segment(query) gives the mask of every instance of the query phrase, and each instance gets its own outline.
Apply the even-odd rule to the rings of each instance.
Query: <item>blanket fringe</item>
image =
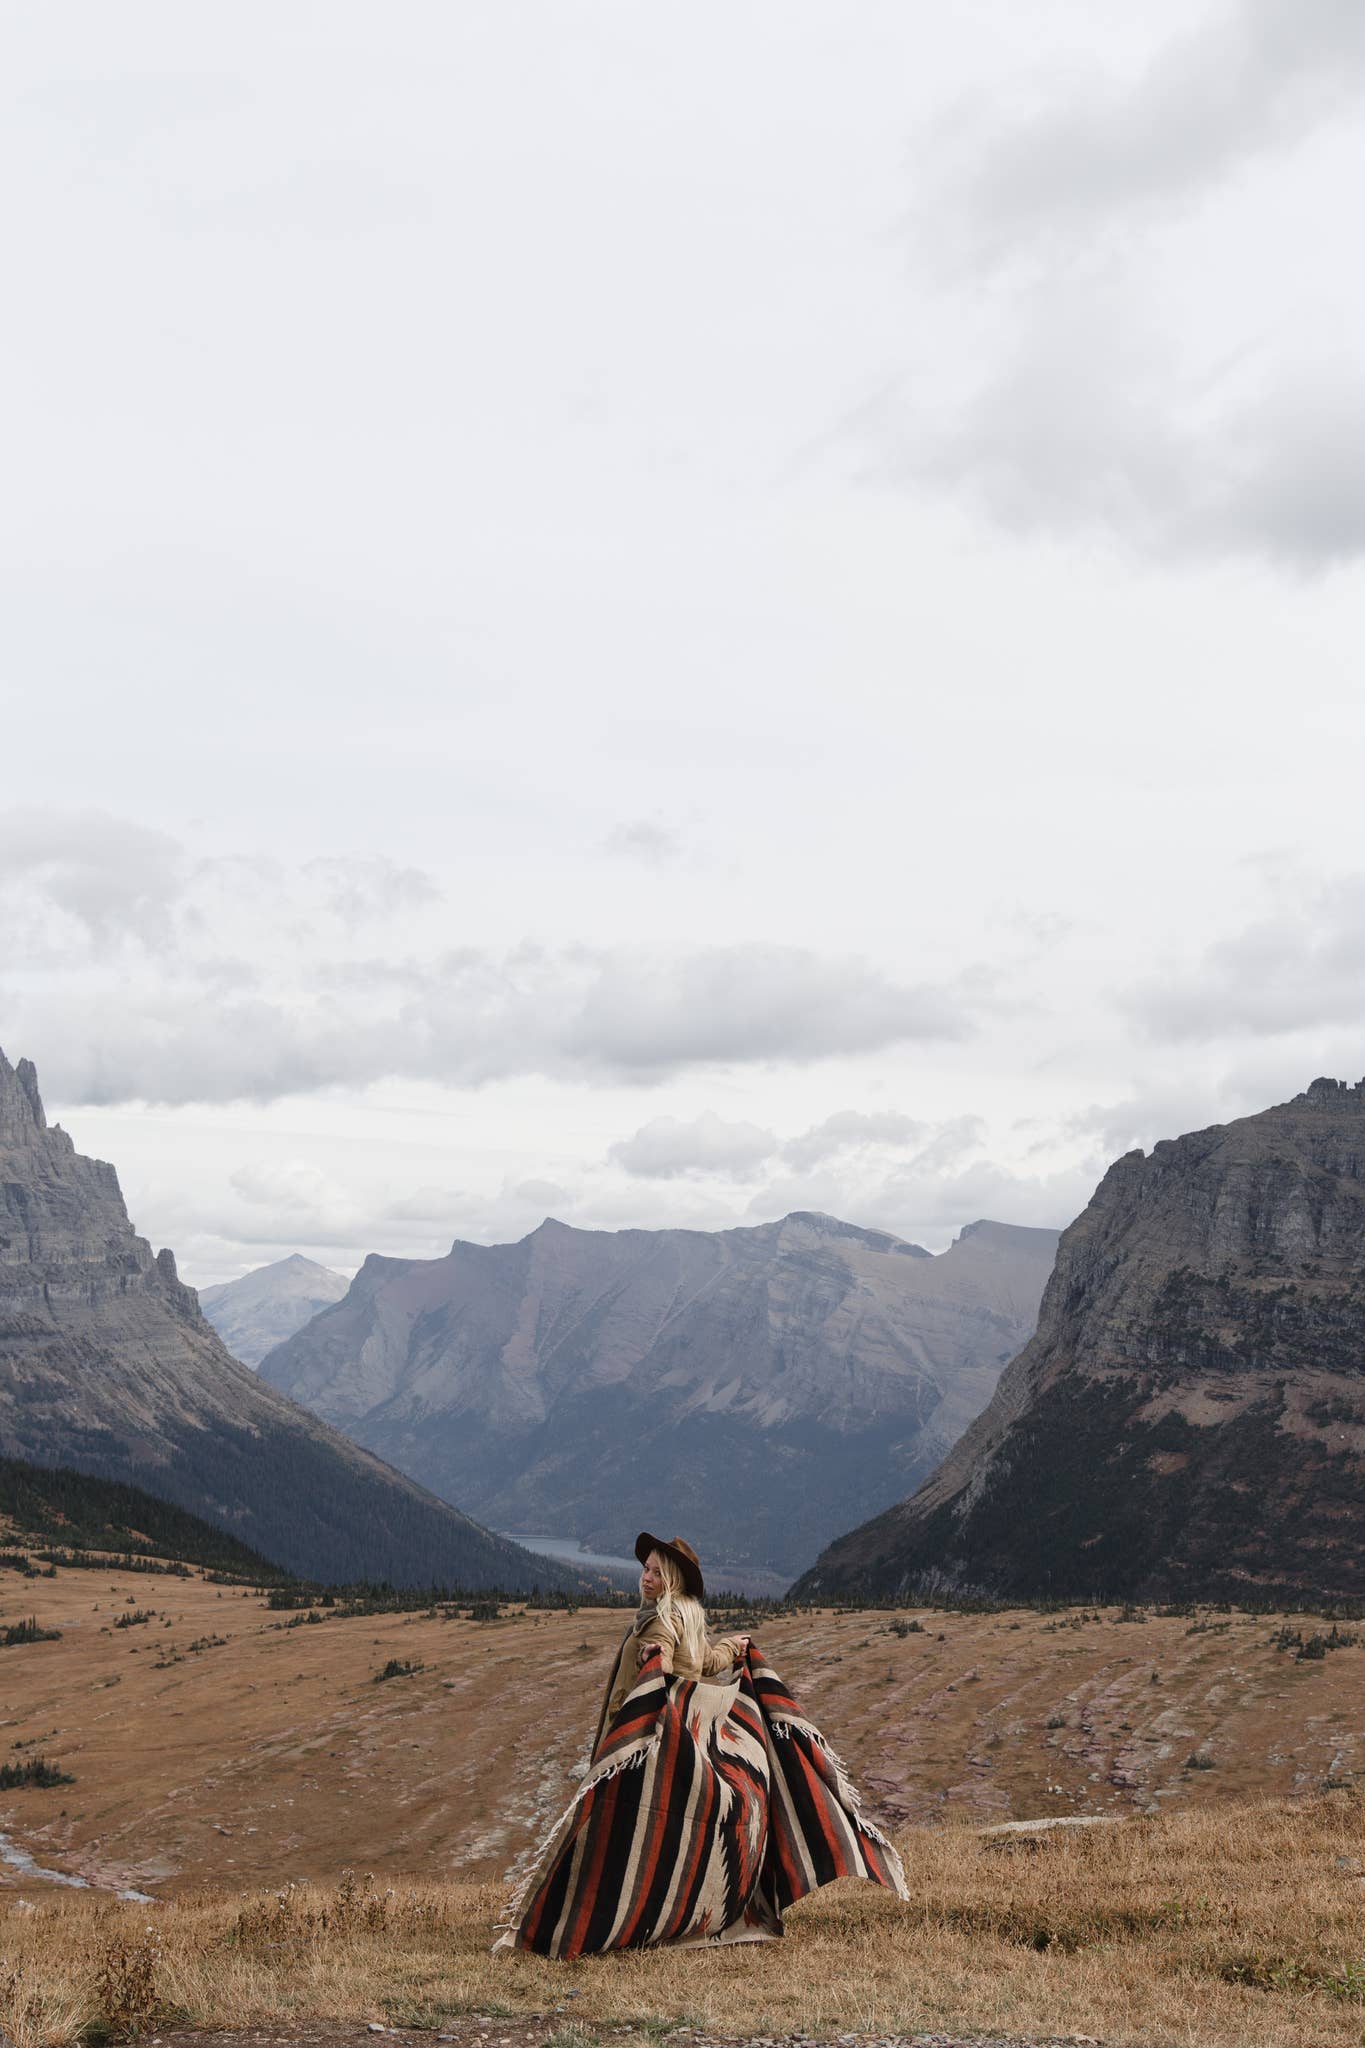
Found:
[[[494,1923],[495,1932],[501,1935],[514,1933],[522,1920],[528,1894],[552,1846],[588,1794],[603,1784],[627,1771],[642,1768],[651,1754],[658,1748],[659,1737],[655,1736],[625,1758],[600,1769],[586,1777],[567,1806],[555,1819],[529,1854],[526,1874]],[[502,1946],[501,1940],[493,1945]]]
[[[847,1766],[818,1728],[806,1721],[774,1720],[771,1724],[772,1733],[780,1739],[789,1740],[795,1735],[801,1735],[824,1753],[838,1775],[840,1795],[850,1811],[859,1830],[865,1833],[886,1852],[896,1881],[896,1888],[901,1899],[909,1898],[900,1854],[886,1835],[863,1811],[862,1795]]]

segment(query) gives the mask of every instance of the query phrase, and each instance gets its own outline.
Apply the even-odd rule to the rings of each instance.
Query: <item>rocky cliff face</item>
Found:
[[[1008,1594],[1365,1597],[1365,1088],[1322,1079],[1288,1104],[1122,1157],[1108,1172],[1084,1214],[1063,1235],[1034,1338],[1005,1372],[992,1402],[920,1492],[831,1546],[801,1585],[810,1597],[968,1587]]]
[[[400,1583],[552,1584],[568,1576],[500,1540],[295,1406],[232,1358],[200,1313],[194,1293],[178,1281],[172,1252],[154,1254],[129,1221],[113,1166],[79,1156],[66,1132],[47,1126],[32,1063],[12,1067],[0,1052],[0,1453],[130,1481],[217,1522],[278,1563],[323,1579],[390,1578]]]
[[[256,1269],[237,1280],[198,1290],[199,1307],[236,1359],[252,1367],[323,1309],[345,1296],[349,1284],[345,1277],[297,1253],[287,1258]]]
[[[1002,1364],[1031,1329],[1056,1233],[977,1223],[943,1256],[825,1216],[797,1214],[775,1224],[736,1230],[583,1232],[550,1220],[517,1245],[459,1244],[435,1262],[368,1258],[347,1296],[262,1361],[262,1375],[446,1497],[463,1499],[486,1522],[526,1533],[572,1536],[604,1552],[627,1555],[641,1526],[694,1534],[712,1560],[792,1576],[850,1518],[894,1499],[935,1464],[989,1397]]]

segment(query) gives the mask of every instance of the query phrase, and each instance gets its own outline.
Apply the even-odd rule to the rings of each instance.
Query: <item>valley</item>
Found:
[[[500,1880],[571,1796],[623,1611],[508,1609],[503,1620],[464,1619],[470,1611],[341,1615],[272,1609],[256,1588],[114,1570],[94,1562],[35,1579],[0,1573],[0,1631],[32,1616],[58,1637],[0,1648],[0,1763],[45,1757],[75,1782],[0,1791],[0,1829],[48,1868],[168,1898],[211,1885],[240,1889],[365,1869],[378,1879]],[[874,1817],[895,1831],[1023,1818],[1207,1811],[1240,1799],[1353,1797],[1365,1752],[1359,1709],[1365,1650],[1353,1640],[1304,1659],[1289,1638],[1329,1637],[1329,1625],[1304,1617],[1111,1609],[963,1614],[925,1610],[801,1611],[754,1623],[754,1634],[849,1763]],[[5,1867],[0,1892],[37,1894],[50,1887]]]

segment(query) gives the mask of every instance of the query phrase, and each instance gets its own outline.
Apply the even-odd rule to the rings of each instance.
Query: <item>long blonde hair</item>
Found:
[[[662,1552],[654,1552],[665,1587],[655,1606],[659,1619],[676,1634],[679,1650],[684,1660],[700,1669],[706,1644],[706,1616],[702,1603],[685,1591],[681,1569],[672,1557]]]

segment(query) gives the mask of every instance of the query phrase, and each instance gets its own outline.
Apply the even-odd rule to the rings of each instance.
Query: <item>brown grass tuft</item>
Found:
[[[958,1827],[902,1835],[910,1905],[853,1882],[829,1888],[793,1912],[784,1944],[722,1951],[653,1951],[564,1965],[487,1953],[502,1889],[470,1884],[383,1885],[348,1872],[337,1886],[292,1885],[257,1895],[198,1894],[153,1907],[76,1896],[52,1897],[0,1921],[0,2023],[20,2048],[141,2034],[171,2017],[197,2027],[261,2026],[322,2019],[436,2028],[460,2012],[566,2014],[560,2048],[584,2048],[594,2026],[627,2025],[646,2031],[680,2019],[727,2034],[965,2031],[1091,2035],[1120,2048],[1360,2048],[1365,2020],[1365,1804],[1335,1794],[1312,1802],[1276,1801],[1134,1819],[1118,1826],[992,1840]]]

